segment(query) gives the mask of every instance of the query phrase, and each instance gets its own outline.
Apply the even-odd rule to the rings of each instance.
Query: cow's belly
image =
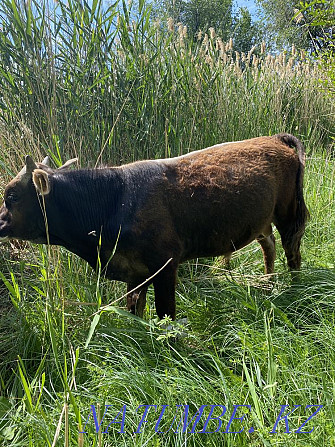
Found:
[[[113,256],[111,250],[110,252],[106,251],[104,255],[103,269],[105,270],[107,278],[114,280],[130,283],[138,281],[139,279],[143,280],[147,279],[150,275],[148,268],[136,255],[129,253],[125,254],[116,250]]]
[[[235,235],[231,237],[228,235],[223,235],[215,232],[205,238],[199,238],[197,235],[192,238],[186,238],[184,242],[184,249],[182,259],[183,260],[193,259],[197,257],[212,257],[224,255],[224,256],[228,256],[233,252],[247,245],[255,239],[261,233],[249,230],[238,236]]]

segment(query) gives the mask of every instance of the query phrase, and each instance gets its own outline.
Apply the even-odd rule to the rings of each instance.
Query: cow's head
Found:
[[[30,156],[27,156],[25,166],[13,180],[6,186],[4,194],[4,202],[0,210],[0,241],[5,241],[11,239],[16,239],[27,240],[37,242],[46,242],[45,220],[43,214],[44,199],[50,192],[50,184],[49,177],[55,171],[49,167],[49,157],[45,158],[42,163],[35,163]],[[58,169],[62,169],[66,168],[78,159],[70,160]]]

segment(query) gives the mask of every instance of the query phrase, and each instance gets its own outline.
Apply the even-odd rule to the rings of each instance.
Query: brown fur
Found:
[[[300,269],[300,243],[308,213],[303,199],[302,190],[304,159],[295,149],[288,146],[284,140],[297,145],[298,140],[280,135],[273,137],[262,137],[227,145],[218,146],[166,161],[167,170],[164,178],[154,191],[146,205],[138,211],[134,229],[139,239],[146,239],[150,233],[158,260],[172,257],[174,261],[154,284],[155,289],[164,284],[160,293],[165,296],[166,302],[171,303],[174,290],[175,271],[179,263],[196,257],[224,255],[229,258],[231,253],[257,239],[262,247],[266,273],[272,273],[274,268],[275,252],[275,241],[272,232],[272,222],[276,225],[281,236],[290,269]],[[298,149],[302,152],[302,146],[298,145]],[[170,290],[166,289],[166,284],[170,285]]]

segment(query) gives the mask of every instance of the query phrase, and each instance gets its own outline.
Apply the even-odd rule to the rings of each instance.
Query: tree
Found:
[[[232,37],[234,41],[234,50],[248,52],[254,44],[260,41],[260,28],[257,23],[253,22],[251,15],[247,8],[240,8],[237,15],[233,16],[233,0],[187,0],[161,1],[157,0],[154,4],[154,11],[155,15],[161,18],[166,18],[171,17],[174,24],[181,23],[187,26],[188,32],[188,36],[197,41],[199,31],[206,32],[211,28],[215,29],[215,34],[223,40],[227,41]]]
[[[324,31],[320,25],[312,26],[313,19],[307,8],[301,9],[300,4],[300,0],[256,0],[262,11],[262,15],[265,22],[264,27],[266,35],[266,39],[274,48],[281,49],[290,46],[294,44],[296,47],[305,49],[315,53],[319,53],[323,45],[322,36]],[[318,0],[312,2],[313,6],[327,14],[327,10],[332,0]]]
[[[303,16],[303,17],[308,16],[311,30],[317,30],[317,34],[318,38],[317,43],[321,49],[319,52],[319,58],[323,67],[326,76],[323,82],[331,95],[335,95],[335,4],[333,0],[315,0],[309,3],[305,3],[303,7],[297,12],[296,17]]]
[[[231,36],[232,22],[232,0],[193,0],[183,2],[183,8],[180,15],[181,22],[187,25],[189,30],[190,36],[196,36],[199,30],[206,31],[211,27],[214,28],[216,33],[226,41]]]
[[[301,20],[308,24],[309,31],[314,41],[314,45],[318,47],[319,51],[318,52],[330,51],[334,52],[335,46],[335,2],[331,0],[315,0],[309,3],[304,3],[302,8],[295,14],[295,20]]]
[[[232,35],[234,42],[234,49],[240,52],[248,52],[253,46],[261,41],[261,31],[259,26],[257,22],[252,22],[252,18],[250,13],[247,8],[244,7],[239,9],[238,15],[234,17],[233,24],[233,30]]]
[[[215,29],[216,34],[225,39],[230,38],[232,27],[232,10],[233,0],[178,0],[161,2],[157,0],[155,8],[159,16],[171,17],[175,23],[180,22],[188,27],[188,35],[197,40],[197,35],[200,30],[206,32],[211,27]]]

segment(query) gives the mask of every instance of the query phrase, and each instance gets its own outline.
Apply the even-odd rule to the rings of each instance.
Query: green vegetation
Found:
[[[291,46],[292,44],[305,49],[316,55],[321,54],[325,46],[325,35],[333,36],[334,32],[334,0],[316,0],[303,2],[295,0],[255,0],[261,9],[264,22],[264,38],[268,40],[271,46],[279,50],[284,47]]]
[[[255,43],[261,41],[260,37],[264,32],[262,24],[257,21],[253,21],[249,10],[245,7],[240,7],[238,11],[234,11],[234,0],[176,0],[172,2],[168,0],[153,0],[153,14],[161,19],[166,21],[168,18],[172,18],[175,23],[181,23],[187,27],[190,38],[196,40],[200,30],[205,31],[210,28],[214,28],[217,35],[227,41],[230,37],[234,37],[234,49],[238,51],[249,51]]]
[[[101,1],[57,1],[54,11],[48,2],[3,0],[0,7],[1,26],[0,43],[0,190],[21,167],[26,152],[39,161],[48,153],[56,164],[78,155],[82,166],[176,155],[220,142],[288,131],[303,139],[307,152],[305,195],[311,216],[302,245],[303,267],[299,280],[291,282],[278,234],[276,273],[271,280],[263,275],[263,261],[258,244],[252,244],[233,256],[231,271],[225,269],[223,259],[206,259],[184,264],[179,271],[177,318],[188,317],[187,325],[167,333],[155,317],[152,289],[143,321],[124,313],[124,285],[106,281],[66,249],[13,242],[1,246],[0,363],[0,446],[9,446],[218,446],[334,446],[335,340],[335,271],[334,267],[335,197],[335,173],[332,140],[334,133],[334,105],[320,83],[324,73],[301,51],[270,55],[262,44],[246,53],[235,53],[232,41],[223,42],[212,29],[208,34],[202,33],[198,40],[188,39],[186,29],[170,20],[168,24],[150,21],[150,8],[140,2],[136,11],[121,3],[104,9]],[[182,433],[176,406],[189,404],[191,418],[202,405],[227,405],[221,432],[225,430],[236,404],[252,406],[243,423],[233,421],[230,432],[246,427],[242,433]],[[120,424],[111,424],[107,434],[96,435],[92,414],[81,437],[77,433],[83,429],[92,404],[103,406],[109,404],[104,430],[126,404],[125,433],[120,435]],[[289,417],[290,433],[285,433],[285,421],[279,422],[276,433],[271,433],[282,405],[302,405]],[[325,405],[321,412],[301,429],[311,434],[293,433],[313,411],[306,405]],[[88,338],[95,312],[106,303],[114,303],[110,310],[103,313],[93,333]],[[156,413],[151,408],[140,433],[134,435],[143,414],[138,405],[158,405]],[[155,425],[163,405],[169,405],[158,429],[167,432],[176,414],[175,426],[167,434],[155,434]],[[208,406],[195,431],[201,431],[209,412]],[[207,431],[216,431],[218,421],[210,421]]]
[[[310,24],[310,28],[319,32],[319,38],[318,40],[321,50],[318,54],[321,65],[323,69],[323,83],[331,95],[334,95],[335,91],[335,43],[334,38],[335,24],[335,3],[330,0],[325,1],[323,0],[318,0],[310,3],[305,3],[303,9],[297,14],[303,17],[303,14],[309,18]]]

